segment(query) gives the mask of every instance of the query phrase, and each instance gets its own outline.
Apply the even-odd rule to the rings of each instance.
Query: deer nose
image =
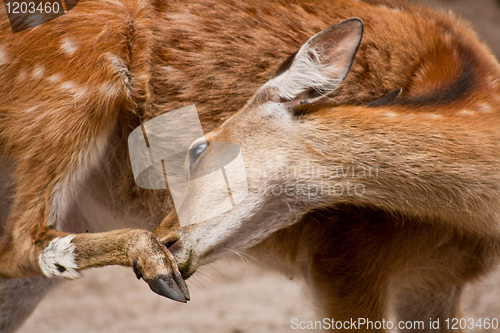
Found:
[[[168,246],[168,249],[172,254],[176,260],[177,265],[180,272],[182,276],[182,278],[187,279],[194,274],[195,270],[192,269],[192,259],[191,253],[185,246],[181,239],[179,239],[173,243]],[[183,260],[179,260],[180,257]]]

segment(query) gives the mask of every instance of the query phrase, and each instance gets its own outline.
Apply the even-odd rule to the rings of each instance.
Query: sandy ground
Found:
[[[241,264],[235,260],[220,262],[203,268],[188,281],[192,300],[186,304],[174,302],[154,294],[142,280],[138,281],[130,269],[119,267],[110,267],[86,272],[81,280],[65,282],[48,295],[20,331],[24,333],[33,332],[121,332],[209,332],[232,333],[257,332],[290,332],[290,318],[297,317],[305,320],[314,318],[314,304],[308,300],[300,284],[263,270],[253,265]]]
[[[309,320],[314,318],[314,304],[300,284],[275,274],[264,271],[256,266],[232,260],[220,262],[202,269],[188,281],[192,298],[188,304],[175,303],[153,293],[143,281],[137,281],[130,268],[112,267],[85,272],[84,277],[75,281],[65,282],[51,291],[20,330],[21,333],[86,332],[208,332],[233,333],[254,332],[291,332],[291,319]],[[439,1],[419,0],[428,5],[450,8],[471,21],[482,39],[486,40],[495,54],[500,58],[500,2],[496,0],[469,1],[465,0],[445,0]],[[477,317],[500,317],[500,272],[489,279],[471,287],[467,294],[467,314]]]
[[[201,268],[188,282],[192,298],[189,303],[183,304],[171,301],[153,293],[143,281],[138,281],[130,269],[119,267],[110,267],[87,271],[80,280],[64,282],[50,292],[19,332],[26,333],[50,333],[54,332],[77,333],[101,332],[118,333],[146,332],[151,333],[162,332],[195,333],[306,332],[291,329],[291,320],[295,318],[306,321],[318,319],[315,313],[314,300],[307,296],[307,288],[300,282],[291,281],[279,275],[263,270],[256,265],[240,262],[236,259],[229,259]],[[500,271],[489,278],[475,284],[466,291],[466,315],[475,318],[500,318],[500,305],[498,299],[500,292]],[[500,332],[500,330],[482,330],[479,332]]]

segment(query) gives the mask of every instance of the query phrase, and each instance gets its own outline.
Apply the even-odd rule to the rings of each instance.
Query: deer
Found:
[[[323,314],[342,323],[361,317],[376,323],[394,316],[401,321],[422,321],[421,332],[464,331],[464,327],[445,325],[451,318],[461,318],[461,292],[465,285],[488,273],[498,262],[500,251],[500,133],[497,125],[500,115],[500,64],[464,24],[452,17],[398,3],[370,4],[354,1],[338,1],[331,11],[317,3],[317,10],[340,18],[351,17],[320,31],[295,50],[240,109],[217,127],[192,143],[186,161],[189,178],[182,201],[163,223],[170,225],[184,221],[179,240],[168,246],[184,278],[188,278],[201,266],[237,251],[245,252],[292,277],[301,276],[308,282]],[[249,187],[245,199],[228,210],[221,208],[226,195],[224,180],[195,181],[213,167],[216,156],[231,156],[229,143],[239,145],[245,168],[232,171],[243,175]],[[357,84],[363,84],[358,96],[378,92],[372,101],[342,100]],[[361,325],[343,329],[358,332],[386,332],[391,329]],[[208,202],[217,212],[216,216],[203,219],[197,211]],[[161,241],[163,228],[161,224],[155,232]],[[443,323],[439,328],[432,327],[430,319]],[[358,170],[345,175],[337,171],[350,169]],[[373,174],[366,173],[371,167],[377,170]]]
[[[195,102],[205,131],[211,131],[236,112],[233,122],[245,112],[236,113],[278,68],[277,78],[288,70],[294,54],[307,39],[335,23],[359,16],[340,25],[324,35],[325,40],[344,42],[352,59],[346,59],[337,85],[326,85],[320,94],[329,94],[328,106],[348,107],[363,114],[374,117],[381,108],[389,109],[386,115],[397,115],[406,108],[427,116],[426,127],[439,120],[429,110],[436,105],[448,109],[470,106],[469,112],[494,117],[498,63],[465,25],[452,17],[397,1],[262,1],[240,2],[199,0],[187,3],[179,1],[152,2],[133,0],[85,0],[60,17],[14,34],[3,11],[0,50],[0,118],[2,233],[0,244],[0,268],[1,330],[10,331],[17,329],[58,278],[76,278],[83,269],[108,265],[132,266],[135,275],[146,281],[155,292],[181,302],[190,298],[181,276],[189,277],[199,265],[212,261],[221,249],[247,250],[269,260],[286,257],[281,270],[289,274],[300,270],[314,287],[326,312],[346,317],[362,311],[382,311],[380,288],[385,287],[383,272],[389,277],[409,261],[404,257],[384,271],[385,258],[414,243],[434,245],[420,248],[413,262],[422,262],[437,243],[452,253],[445,240],[461,238],[461,246],[476,244],[472,260],[485,259],[470,270],[470,279],[492,264],[496,236],[485,237],[486,225],[466,223],[465,204],[453,214],[460,217],[455,224],[447,223],[453,215],[446,216],[464,197],[440,197],[450,209],[432,215],[421,200],[412,205],[402,198],[405,209],[395,210],[394,192],[380,193],[380,202],[350,203],[352,199],[313,207],[300,205],[300,211],[287,211],[287,221],[265,215],[254,225],[258,230],[265,221],[275,221],[270,227],[238,241],[223,233],[230,220],[211,226],[205,223],[182,227],[174,213],[164,218],[174,208],[168,191],[152,191],[139,188],[133,179],[126,140],[131,131],[149,119]],[[458,307],[459,289],[458,284],[449,285],[449,293],[442,292],[428,298],[408,297],[407,292],[417,290],[411,279],[418,276],[405,271],[396,279],[408,308],[417,306],[425,313],[444,296],[449,299],[450,312]],[[370,271],[379,283],[367,286],[344,281],[349,275],[361,283],[366,276],[353,275],[342,263],[365,259],[358,267],[381,267]],[[339,292],[346,284],[373,297],[354,298],[358,294]],[[438,261],[444,257],[435,257],[436,272],[455,274]],[[493,205],[484,211],[484,224],[493,223]],[[434,280],[423,275],[418,277],[433,287],[436,282],[446,283],[445,278]],[[365,248],[355,246],[354,232],[364,237]],[[253,216],[240,210],[239,216],[247,227]],[[252,98],[254,111],[264,99],[262,94]],[[205,244],[194,243],[196,232],[204,233]],[[418,284],[420,294],[430,295],[430,289]],[[285,102],[291,105],[299,101],[290,95]],[[216,234],[228,242],[214,244]],[[247,157],[242,135],[238,143]],[[479,186],[465,187],[460,190],[481,190]],[[375,258],[364,256],[362,251],[379,255]],[[470,91],[477,93],[474,98],[464,99]],[[375,225],[387,229],[371,232]],[[276,109],[276,116],[290,114]],[[385,201],[392,208],[376,206]],[[315,102],[297,109],[321,105]],[[326,198],[311,199],[315,205]],[[301,261],[311,253],[311,262]],[[392,121],[389,116],[380,123]]]

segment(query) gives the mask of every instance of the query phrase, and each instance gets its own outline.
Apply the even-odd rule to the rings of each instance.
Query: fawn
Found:
[[[346,317],[364,313],[374,318],[383,314],[389,281],[397,286],[391,296],[400,300],[401,316],[429,313],[445,316],[456,311],[461,284],[480,274],[494,261],[496,248],[495,219],[494,134],[489,117],[495,117],[498,100],[498,63],[463,24],[450,17],[395,1],[250,1],[151,2],[134,0],[96,1],[82,1],[65,15],[34,28],[13,34],[3,10],[0,49],[1,96],[0,119],[2,230],[0,270],[1,328],[5,331],[15,329],[32,310],[53,280],[37,276],[74,278],[84,268],[116,264],[133,266],[137,275],[143,277],[156,292],[184,302],[189,296],[167,247],[179,237],[179,225],[172,214],[155,231],[161,243],[150,232],[172,208],[168,192],[146,191],[135,186],[128,161],[127,136],[139,124],[162,113],[196,102],[205,129],[213,129],[242,106],[287,57],[312,35],[335,23],[355,16],[362,19],[366,30],[349,75],[345,78],[361,36],[361,22],[353,19],[337,28],[328,29],[323,40],[346,43],[336,78],[317,89],[330,97],[304,106],[294,105],[318,97],[313,90],[295,97],[296,89],[307,88],[307,79],[292,90],[283,79],[296,57],[290,57],[272,81],[253,98],[252,104],[221,128],[219,140],[233,140],[241,146],[246,160],[263,160],[258,149],[246,157],[257,143],[241,133],[227,134],[236,120],[244,125],[250,116],[260,123],[262,104],[278,106],[268,113],[274,134],[284,134],[280,143],[271,140],[276,157],[287,153],[287,160],[297,164],[305,156],[299,145],[291,156],[288,152],[301,130],[305,140],[316,134],[313,124],[322,125],[340,139],[351,140],[371,158],[392,156],[362,198],[314,198],[308,203],[294,197],[291,211],[274,207],[273,213],[287,213],[283,216],[243,211],[233,212],[207,230],[207,223],[185,227],[181,239],[171,247],[186,277],[199,265],[214,259],[224,248],[248,249],[267,258],[280,257],[284,271],[305,273],[327,312]],[[416,168],[425,166],[423,175],[412,174],[413,169],[383,175],[385,168],[408,167],[403,157],[413,157]],[[436,164],[423,165],[428,154],[440,158],[454,149],[458,160],[446,160],[447,170]],[[472,134],[460,133],[460,127],[482,133],[481,140],[464,148],[461,144]],[[222,230],[231,222],[242,231],[238,240]],[[331,149],[331,141],[318,148],[316,163],[327,163],[322,149]],[[193,241],[194,234],[206,231],[204,249]],[[343,136],[335,132],[338,117],[345,119]],[[408,141],[399,142],[395,132],[404,127]],[[464,172],[478,171],[486,171],[471,181]],[[344,150],[346,160],[358,162],[349,150]],[[411,143],[422,155],[404,151]],[[279,132],[285,118],[290,126],[286,132]],[[252,180],[252,170],[246,170],[252,186],[262,186]],[[256,233],[249,235],[247,227],[252,220]],[[450,271],[450,260],[463,264]],[[413,118],[403,125],[401,113]],[[369,131],[372,147],[364,146]],[[184,254],[191,246],[193,258]],[[445,141],[452,133],[456,142]],[[327,111],[337,105],[336,115]],[[273,208],[273,198],[264,206]],[[379,158],[364,163],[380,163]],[[485,178],[491,189],[486,193]],[[326,60],[320,51],[318,61]],[[219,233],[220,242],[211,237]],[[428,271],[429,259],[434,270]],[[274,90],[287,96],[271,94]],[[216,139],[215,132],[206,137]]]

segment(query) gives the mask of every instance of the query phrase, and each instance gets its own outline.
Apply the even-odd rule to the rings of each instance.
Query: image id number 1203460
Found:
[[[42,14],[59,13],[60,9],[60,2],[34,2],[16,1],[14,2],[6,2],[5,5],[8,14],[33,14],[38,13]]]
[[[494,329],[498,329],[499,325],[499,322],[497,318],[449,318],[445,320],[446,329],[451,330],[466,330],[464,329],[473,330],[478,330],[483,329],[487,330]]]

